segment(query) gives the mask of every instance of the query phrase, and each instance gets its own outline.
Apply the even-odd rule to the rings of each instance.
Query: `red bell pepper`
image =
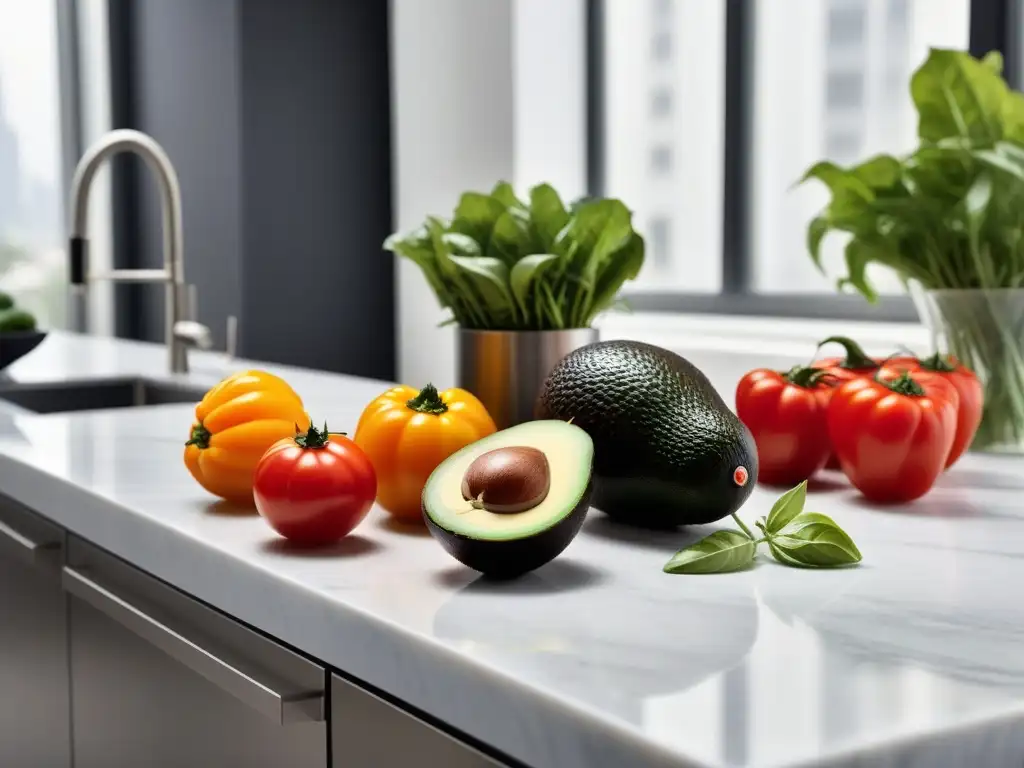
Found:
[[[868,498],[877,502],[906,502],[924,496],[944,469],[956,436],[959,396],[953,386],[935,373],[882,368],[872,377],[860,377],[846,382],[833,392],[827,416],[830,439],[842,469],[853,485]]]
[[[823,467],[831,452],[827,429],[827,408],[832,389],[824,380],[828,374],[824,370],[797,366],[787,372],[764,369],[751,370],[739,382],[735,395],[737,415],[752,433],[758,452],[758,479],[766,484],[792,486],[806,480]]]
[[[880,362],[867,355],[859,344],[851,338],[842,336],[831,336],[819,342],[818,349],[827,344],[832,343],[840,344],[844,349],[847,355],[843,358],[833,357],[812,362],[813,367],[822,369],[828,373],[827,383],[833,387],[837,387],[850,380],[861,377],[873,375],[880,368]],[[831,452],[824,466],[829,469],[840,469],[840,465],[834,452]]]
[[[983,412],[984,397],[982,385],[974,372],[950,355],[942,355],[937,352],[928,358],[904,357],[890,359],[884,364],[888,368],[895,368],[900,370],[925,371],[932,373],[947,381],[956,389],[959,396],[959,403],[956,435],[946,464],[947,468],[953,465],[969,447],[979,427]]]

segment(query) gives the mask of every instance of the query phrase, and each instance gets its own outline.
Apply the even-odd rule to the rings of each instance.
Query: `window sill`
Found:
[[[931,335],[920,322],[885,322],[826,319],[786,318],[775,316],[749,316],[648,312],[621,313],[609,312],[596,322],[602,339],[631,339],[658,345],[685,355],[700,352],[707,352],[789,359],[794,363],[810,360],[819,341],[833,335],[848,336],[857,340],[869,354],[884,356],[899,351],[899,345],[905,345],[924,355],[930,351]],[[841,350],[837,347],[834,354],[841,354]]]

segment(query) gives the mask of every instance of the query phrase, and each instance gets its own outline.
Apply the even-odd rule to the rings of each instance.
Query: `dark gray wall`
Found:
[[[266,358],[389,378],[394,376],[394,301],[393,260],[380,251],[391,224],[387,3],[374,0],[243,0],[240,7],[243,136],[244,140],[244,247],[247,254],[260,253],[260,259],[246,261],[243,309],[245,339]]]
[[[211,326],[218,349],[224,347],[227,315],[239,315],[243,304],[244,266],[241,256],[243,251],[241,159],[238,3],[233,0],[135,0],[134,5],[135,56],[133,77],[136,127],[151,134],[167,151],[179,176],[182,191],[186,280],[197,285],[201,321]],[[145,168],[141,169],[137,186],[141,216],[137,257],[146,267],[162,265],[162,234],[158,191]],[[160,340],[163,333],[163,289],[154,285],[137,288],[142,300],[132,308],[142,307],[140,337]]]
[[[164,146],[177,169],[182,186],[186,279],[199,285],[200,320],[212,327],[217,345],[223,348],[226,318],[239,317],[239,353],[251,358],[392,379],[395,365],[393,266],[380,245],[391,229],[390,152],[387,3],[332,0],[115,0],[111,10],[129,30],[122,61],[114,60],[116,122],[148,132]],[[155,267],[162,262],[160,216],[156,190],[144,169],[126,170],[116,227],[119,264]],[[157,340],[163,334],[162,291],[156,287],[129,288],[120,326],[127,334]]]

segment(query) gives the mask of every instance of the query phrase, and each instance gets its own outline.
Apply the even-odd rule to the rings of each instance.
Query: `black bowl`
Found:
[[[47,334],[43,331],[35,330],[31,331],[0,332],[0,370],[4,369],[37,347],[45,338]]]

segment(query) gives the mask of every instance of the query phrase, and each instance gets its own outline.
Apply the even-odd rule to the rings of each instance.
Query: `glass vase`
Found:
[[[974,371],[982,382],[985,400],[982,421],[971,447],[971,451],[1024,454],[1024,289],[1006,289],[946,290],[924,291],[915,298],[923,320],[931,331],[936,348],[955,357]]]

